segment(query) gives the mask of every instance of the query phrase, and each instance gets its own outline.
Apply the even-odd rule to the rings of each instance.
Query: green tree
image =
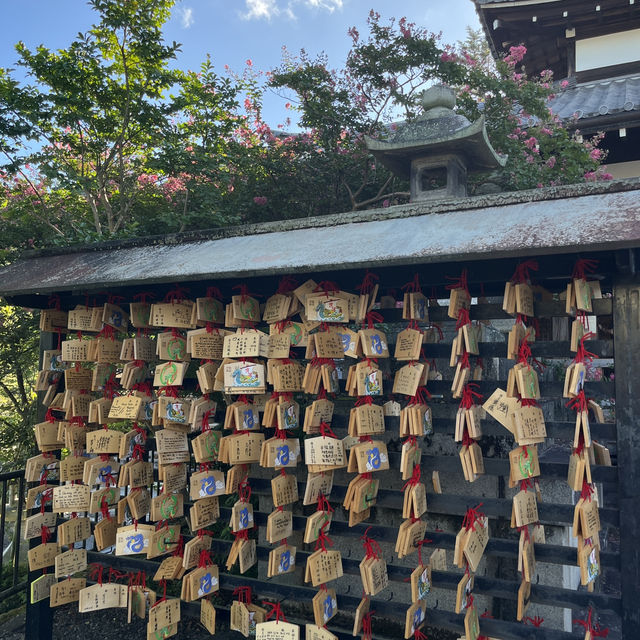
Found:
[[[547,101],[553,90],[551,74],[547,71],[538,78],[527,78],[516,69],[526,50],[522,47],[513,47],[508,55],[494,64],[489,63],[487,49],[478,33],[469,31],[467,40],[457,47],[442,44],[439,37],[402,19],[383,22],[379,13],[371,11],[368,21],[369,34],[362,38],[355,28],[350,30],[352,45],[345,68],[338,72],[328,70],[322,57],[313,60],[303,54],[297,61],[289,57],[272,75],[271,86],[295,92],[300,117],[299,125],[309,132],[321,132],[322,153],[336,156],[339,149],[353,162],[348,171],[339,174],[341,188],[347,192],[352,209],[378,206],[379,202],[404,195],[397,192],[393,178],[365,152],[361,134],[385,137],[393,127],[393,119],[412,119],[419,115],[418,96],[432,83],[444,83],[458,89],[458,110],[472,120],[485,117],[490,139],[496,149],[509,157],[505,169],[491,177],[507,190],[580,182],[607,176],[598,169],[603,154],[597,148],[598,138],[584,142],[569,133],[560,121],[549,112]],[[331,165],[337,168],[342,164],[337,160]]]
[[[470,26],[465,26],[466,39],[457,42],[457,48],[461,53],[461,55],[473,65],[478,65],[487,72],[494,72],[496,68],[489,44],[481,28],[474,29]]]
[[[36,421],[36,394],[34,388],[34,383],[38,362],[38,327],[37,314],[30,310],[4,305],[0,307],[0,466],[5,469],[20,467],[28,456],[33,454],[35,447],[33,427]]]
[[[79,34],[68,48],[54,52],[42,45],[32,52],[22,43],[17,44],[18,62],[33,83],[23,85],[15,80],[10,70],[0,69],[0,145],[7,162],[6,170],[28,185],[33,201],[32,216],[63,243],[69,236],[99,238],[116,234],[133,221],[138,189],[137,179],[147,162],[148,150],[158,147],[163,141],[176,106],[165,94],[179,79],[179,73],[168,68],[180,47],[175,43],[168,45],[163,42],[161,27],[170,14],[172,0],[131,0],[125,3],[112,0],[90,0],[101,19],[85,34]],[[57,213],[49,197],[52,188],[66,190],[70,201],[80,197],[86,204],[85,212],[74,209]],[[51,182],[34,181],[28,174],[29,165],[37,166],[42,178]]]

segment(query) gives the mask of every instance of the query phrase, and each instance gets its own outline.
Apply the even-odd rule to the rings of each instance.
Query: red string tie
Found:
[[[468,308],[463,307],[459,309],[458,316],[455,329],[458,330],[462,328],[462,327],[471,323],[469,312]]]
[[[314,288],[313,292],[323,292],[326,297],[330,297],[330,293],[337,293],[340,289],[338,285],[334,282],[330,281],[322,281]]]
[[[538,271],[539,267],[538,262],[534,260],[528,260],[518,264],[510,281],[515,284],[521,284],[530,281],[530,271]]]
[[[484,513],[480,512],[479,510],[483,503],[479,503],[476,507],[472,508],[468,508],[463,521],[463,526],[467,531],[471,530],[475,531],[475,524],[480,521],[481,518],[484,518]]]
[[[599,261],[594,259],[579,259],[575,263],[572,274],[572,279],[579,279],[586,280],[586,274],[595,272],[598,265]]]
[[[356,288],[362,295],[371,293],[374,289],[375,285],[379,280],[379,276],[373,273],[367,270],[361,284],[356,287]]]
[[[239,602],[250,605],[252,602],[252,588],[249,586],[241,586],[233,589],[232,595],[236,597]]]
[[[593,332],[588,332],[580,339],[577,352],[573,362],[580,363],[584,363],[591,362],[596,355],[596,354],[588,351],[585,347],[584,342],[596,336]]]
[[[374,329],[374,323],[380,323],[384,321],[384,317],[380,313],[373,311],[369,311],[366,315],[367,329]]]
[[[411,477],[407,480],[403,486],[403,492],[407,487],[416,485],[420,483],[421,476],[421,468],[419,464],[414,464]]]
[[[588,615],[586,620],[574,619],[572,623],[582,626],[585,630],[585,632],[591,632],[592,637],[601,637],[605,638],[608,636],[609,630],[608,628],[601,628],[599,624],[593,623],[592,618],[592,610],[593,609],[589,608]]]
[[[183,557],[184,553],[184,540],[182,534],[180,534],[178,540],[178,544],[175,550],[173,551],[172,556],[177,557]]]
[[[364,533],[360,538],[362,541],[365,552],[365,558],[374,558],[376,559],[382,556],[382,551],[380,546],[377,541],[370,537],[368,533],[372,527],[367,527]]]
[[[429,544],[433,542],[433,540],[424,538],[426,539],[424,539],[420,541],[418,541],[416,545],[418,550],[419,565],[423,566],[422,553],[422,549],[425,544]]]
[[[420,293],[422,292],[419,280],[419,276],[416,272],[413,279],[405,284],[401,287],[403,291],[414,293]]]
[[[329,424],[323,421],[320,424],[320,432],[322,436],[322,437],[326,437],[337,438],[337,436],[334,432]]]
[[[201,568],[205,568],[214,564],[209,550],[202,549],[199,556],[198,567]]]
[[[320,529],[318,538],[316,542],[315,549],[317,551],[320,547],[325,553],[327,550],[326,545],[333,546],[333,542],[327,535],[325,531],[329,524],[328,520],[323,523]]]
[[[176,283],[173,289],[169,290],[164,298],[164,302],[169,303],[179,303],[185,299],[185,295],[189,293],[189,289],[182,287]]]
[[[367,612],[363,617],[362,624],[362,634],[363,632],[362,639],[365,640],[372,640],[372,618],[375,613],[375,610]]]
[[[329,502],[321,491],[318,496],[317,511],[321,511],[327,513],[333,512],[335,510],[331,506]]]
[[[100,332],[98,333],[98,337],[102,337],[107,339],[114,340],[116,335],[115,329],[111,326],[105,324]]]
[[[280,279],[276,293],[282,295],[290,293],[297,287],[298,283],[296,279],[292,277],[287,275]]]
[[[544,621],[543,617],[536,616],[533,618],[529,617],[525,617],[523,620],[524,624],[529,623],[538,628],[541,627],[541,626]]]
[[[470,409],[482,399],[483,395],[474,390],[480,387],[475,383],[468,383],[464,386],[460,404],[460,408],[466,409]]]
[[[89,575],[89,580],[96,581],[99,585],[103,585],[103,576],[104,566],[97,563],[93,563],[90,565],[91,569]]]
[[[287,621],[281,608],[281,604],[278,602],[272,603],[274,602],[263,601],[263,604],[271,607],[266,616],[268,620],[275,616],[276,621],[277,623],[281,620],[286,623]]]
[[[565,406],[574,410],[578,413],[583,412],[588,410],[588,404],[589,400],[586,396],[583,389],[581,389],[576,396],[568,401]]]
[[[444,275],[446,279],[451,281],[451,283],[445,286],[445,290],[462,289],[469,293],[467,279],[467,271],[465,268],[461,273],[460,277],[458,278],[453,277]]]

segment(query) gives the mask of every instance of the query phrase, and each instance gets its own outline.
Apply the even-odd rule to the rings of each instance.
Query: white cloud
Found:
[[[273,17],[279,15],[280,11],[276,3],[276,0],[245,0],[245,3],[247,11],[242,17],[247,20],[254,19],[264,19],[269,20]]]
[[[298,4],[307,9],[319,9],[332,13],[337,9],[339,10],[343,8],[345,0],[289,0],[286,7],[282,9],[278,4],[278,0],[245,0],[246,9],[246,13],[242,14],[243,18],[248,20],[253,19],[264,19],[269,20],[273,17],[282,14],[292,21],[297,19],[294,9]]]
[[[194,20],[193,13],[193,9],[189,7],[185,7],[180,10],[181,21],[182,27],[186,29],[190,28],[193,24]]]
[[[343,0],[303,0],[304,4],[311,7],[325,9],[331,13],[337,9],[342,9],[343,5]]]

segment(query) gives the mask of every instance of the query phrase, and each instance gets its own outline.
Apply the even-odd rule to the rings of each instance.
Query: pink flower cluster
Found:
[[[523,45],[518,46],[510,47],[509,54],[503,59],[507,64],[512,67],[523,60],[524,56],[527,52],[527,48]]]

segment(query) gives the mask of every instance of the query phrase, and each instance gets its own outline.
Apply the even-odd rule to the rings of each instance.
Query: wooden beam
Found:
[[[627,276],[620,276],[614,286],[613,302],[614,330],[616,410],[618,433],[618,453],[620,528],[620,561],[625,570],[621,572],[622,613],[622,637],[629,638],[637,637],[637,631],[640,626],[640,549],[638,543],[638,534],[640,527],[640,431],[637,424],[640,419],[640,379],[638,375],[638,354],[640,350],[640,278],[635,272]]]

